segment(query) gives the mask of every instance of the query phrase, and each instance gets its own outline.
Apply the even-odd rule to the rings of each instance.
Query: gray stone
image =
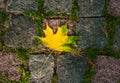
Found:
[[[105,0],[78,0],[78,11],[79,17],[86,17],[97,16],[101,16],[102,15],[102,11],[105,4]]]
[[[9,26],[9,27],[5,34],[4,38],[4,42],[6,46],[20,49],[24,48],[22,49],[27,49],[32,48],[36,46],[36,38],[35,40],[37,33],[36,27],[37,23],[30,18],[22,16],[23,15],[12,15],[10,19]]]
[[[57,69],[58,79],[58,83],[82,83],[83,81],[84,76],[86,71],[87,65],[87,61],[85,57],[79,56],[75,55],[77,56],[66,55],[62,55],[58,58],[57,65]]]
[[[107,45],[107,40],[103,31],[103,24],[104,18],[81,18],[79,22],[76,27],[77,27],[76,31],[77,35],[81,36],[80,37],[78,43],[78,47],[82,48],[80,49],[85,49],[89,47],[95,47],[100,48]]]
[[[108,56],[100,55],[97,57],[96,64],[96,66],[95,64],[97,71],[97,73],[96,73],[94,78],[92,82],[93,83],[119,83],[120,79],[120,59],[116,59]]]
[[[54,71],[53,66],[54,68],[54,59],[51,55],[43,67],[41,75],[40,74],[40,70],[42,65],[44,61],[47,57],[47,55],[43,54],[39,54],[41,55],[30,55],[29,60],[29,66],[31,74],[30,83],[51,83],[51,81]]]
[[[32,10],[37,11],[38,9],[38,0],[25,0],[27,1],[23,0],[11,0],[11,1],[8,6],[7,10],[10,12],[21,12],[30,11],[34,11]]]
[[[5,11],[8,3],[11,1],[9,0],[0,0],[0,12],[3,11]]]
[[[59,14],[64,13],[70,14],[71,13],[72,5],[72,0],[61,0],[63,1],[59,0],[44,0],[44,7],[47,12],[54,12]]]
[[[120,50],[120,26],[117,26],[117,28],[116,26],[115,37],[114,41],[115,39],[115,43],[113,47],[115,50]]]
[[[109,5],[108,10],[109,8],[109,14],[113,15],[114,16],[120,16],[120,0],[109,0]]]

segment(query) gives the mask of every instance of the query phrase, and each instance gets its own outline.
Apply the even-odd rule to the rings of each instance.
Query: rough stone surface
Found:
[[[1,12],[4,8],[5,10],[5,5],[4,0],[0,0],[0,10]]]
[[[79,5],[78,10],[79,17],[86,17],[97,16],[101,16],[102,15],[102,11],[105,4],[105,0],[78,0],[78,7]]]
[[[113,47],[114,49],[119,50],[120,50],[120,26],[118,26],[116,27],[115,38],[115,45]]]
[[[103,56],[103,54],[101,57],[101,55],[97,57],[96,64],[97,72],[95,76],[95,78],[94,78],[92,83],[119,83],[120,79],[120,59],[115,59],[111,57],[107,56]]]
[[[66,55],[62,55],[58,58],[57,65],[57,69],[58,79],[58,83],[82,83],[84,77],[85,71],[86,73],[87,62],[85,57],[77,56],[78,55],[74,56]]]
[[[76,22],[74,22],[68,19],[46,19],[43,21],[43,25],[45,28],[46,23],[52,28],[54,32],[56,32],[59,26],[64,25],[66,22],[68,25],[68,34],[71,35],[75,34],[75,28]]]
[[[109,14],[113,15],[114,16],[120,16],[120,0],[109,0],[109,5],[108,10],[109,8]]]
[[[47,55],[43,54],[39,54],[41,55],[30,55],[29,60],[29,66],[31,74],[30,83],[51,83],[51,81],[54,71],[53,66],[54,68],[54,59],[51,55],[51,58],[50,56],[47,62],[45,64],[42,71],[42,75],[40,77],[40,70],[42,65],[44,61],[47,57]]]
[[[20,78],[20,74],[19,70],[20,66],[21,63],[13,57],[13,54],[9,53],[4,53],[0,52],[0,77],[4,75],[4,74],[7,75],[9,80],[16,81],[14,80],[18,81]],[[1,80],[0,82],[2,83]]]
[[[0,0],[0,12],[3,11],[5,11],[8,3],[9,3],[10,0]]]
[[[71,13],[72,5],[72,0],[61,0],[63,1],[59,0],[44,0],[44,7],[46,11],[50,12],[54,12],[59,14],[63,13],[70,14]]]
[[[21,15],[12,15],[10,20],[9,27],[6,33],[5,32],[4,41],[5,45],[9,47],[19,48],[22,49],[22,48],[25,49],[32,48],[36,46],[36,42],[35,38],[37,33],[36,30],[36,25],[35,21],[34,21],[31,19],[27,17],[25,17]]]
[[[35,10],[35,12],[38,8],[38,0],[25,0],[27,1],[23,0],[11,0],[11,1],[8,6],[7,10],[10,12],[18,12],[31,11]]]
[[[93,47],[100,48],[107,45],[107,41],[103,31],[102,32],[103,26],[103,22],[104,18],[81,18],[79,22],[76,27],[77,27],[76,32],[80,37],[81,35],[81,38],[79,38],[78,45],[81,49],[85,49],[89,47]]]

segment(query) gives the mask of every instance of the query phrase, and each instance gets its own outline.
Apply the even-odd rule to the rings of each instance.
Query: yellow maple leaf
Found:
[[[53,30],[48,26],[50,25],[46,24],[46,29],[43,31],[45,35],[45,37],[39,37],[40,40],[48,47],[55,50],[60,51],[71,52],[72,48],[71,50],[71,47],[68,45],[71,44],[75,45],[76,44],[74,40],[73,39],[77,40],[76,39],[76,37],[72,36],[71,37],[67,36],[68,31],[67,26],[67,24],[62,26],[63,27],[58,27],[58,29],[56,33],[57,34],[53,33]]]

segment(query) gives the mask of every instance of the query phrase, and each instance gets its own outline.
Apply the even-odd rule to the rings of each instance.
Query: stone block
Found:
[[[82,83],[83,82],[83,78],[84,78],[87,66],[87,59],[84,57],[76,55],[77,56],[66,55],[62,55],[58,58],[57,63],[57,71],[58,79],[58,83]]]
[[[8,6],[7,10],[9,11],[7,12],[23,12],[28,11],[26,12],[33,11],[37,11],[38,9],[38,0],[25,0],[27,1],[23,0],[11,0],[11,1]]]
[[[9,0],[0,0],[0,12],[2,12],[6,10],[7,4],[11,1]]]
[[[41,66],[42,66],[44,61],[47,57],[47,55],[43,54],[39,54],[41,55],[30,55],[29,60],[29,66],[31,74],[30,81],[30,83],[51,83],[51,80],[53,76],[54,71],[53,66],[54,68],[54,59],[51,55],[43,67],[41,74],[40,76],[40,72]]]
[[[12,53],[6,53],[0,52],[0,77],[4,75],[7,75],[8,79],[12,81],[19,81],[20,79],[20,71],[19,73],[21,62],[19,61],[15,58],[14,57]],[[1,81],[0,79],[0,82],[9,82],[7,81]]]
[[[103,55],[99,55],[97,58],[96,63],[95,67],[96,66],[97,73],[96,73],[94,78],[92,82],[93,83],[119,83],[120,79],[120,59],[116,59],[108,56]]]
[[[64,14],[62,13],[70,14],[72,9],[72,0],[61,0],[63,1],[59,0],[44,0],[44,7],[47,12],[54,12],[58,14]]]
[[[81,18],[77,25],[75,26],[77,27],[76,32],[78,36],[80,36],[78,43],[78,47],[82,48],[80,49],[85,49],[90,47],[94,47],[99,48],[103,47],[107,45],[107,40],[105,35],[103,31],[103,24],[104,18]]]
[[[109,11],[108,9],[110,15],[115,16],[116,16],[120,17],[120,0],[109,0],[109,8],[108,6]]]
[[[35,47],[37,42],[36,43],[36,39],[35,39],[37,34],[37,30],[36,30],[37,28],[36,27],[37,23],[30,18],[22,16],[23,15],[12,15],[9,22],[9,27],[4,36],[4,42],[6,46],[20,49],[30,49]]]
[[[78,11],[79,17],[94,17],[101,16],[102,15],[102,11],[105,4],[105,0],[78,0]]]

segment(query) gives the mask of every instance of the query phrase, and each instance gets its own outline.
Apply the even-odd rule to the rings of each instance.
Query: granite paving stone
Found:
[[[114,16],[118,16],[119,18],[120,14],[120,0],[109,0],[109,4],[108,9],[110,15]]]
[[[76,26],[76,32],[78,36],[80,36],[78,43],[78,47],[79,47],[84,50],[85,49],[91,47],[99,48],[103,47],[107,45],[107,40],[103,30],[103,24],[104,18],[80,18],[80,20]]]
[[[20,74],[19,70],[20,68],[21,62],[19,61],[15,58],[13,53],[6,53],[0,52],[0,77],[4,75],[7,75],[8,79],[12,81],[16,81],[20,80]],[[5,83],[4,82],[0,80],[1,83]]]
[[[7,4],[11,1],[9,0],[0,0],[0,12],[2,12],[6,10]]]
[[[12,15],[9,22],[9,27],[6,32],[4,36],[4,42],[6,46],[20,49],[30,49],[36,47],[36,38],[37,32],[36,27],[37,23],[30,18],[26,17],[22,15]]]
[[[78,0],[78,11],[79,17],[91,17],[96,16],[94,17],[101,16],[102,16],[102,11],[105,4],[105,0]]]
[[[44,7],[47,12],[53,12],[59,14],[64,14],[62,13],[70,14],[72,9],[72,0],[61,0],[63,1],[59,0],[44,0]]]
[[[23,12],[28,11],[26,12],[33,11],[37,11],[38,9],[38,0],[25,0],[27,1],[23,0],[11,0],[11,1],[8,6],[7,10],[9,11],[7,12]]]
[[[54,69],[54,58],[52,56],[50,57],[49,58],[43,67],[42,73],[41,74],[43,75],[40,76],[40,70],[42,65],[44,61],[47,57],[48,56],[44,54],[41,54],[37,55],[30,55],[29,60],[29,68],[31,73],[30,82],[31,83],[51,83],[52,76],[53,76],[54,71],[53,67]]]
[[[60,55],[60,56],[57,61],[57,69],[58,79],[58,83],[82,83],[83,82],[83,78],[84,78],[87,66],[87,61],[85,57],[82,57],[78,55],[74,56],[72,56],[68,54],[69,55]]]
[[[116,59],[108,56],[103,55],[99,55],[97,58],[96,62],[96,66],[97,72],[95,75],[93,80],[92,83],[119,83],[120,79],[120,59]]]

